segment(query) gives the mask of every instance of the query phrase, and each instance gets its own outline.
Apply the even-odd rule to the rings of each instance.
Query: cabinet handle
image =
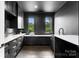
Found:
[[[16,40],[12,41],[16,43]]]
[[[16,46],[11,47],[14,48],[16,48]]]

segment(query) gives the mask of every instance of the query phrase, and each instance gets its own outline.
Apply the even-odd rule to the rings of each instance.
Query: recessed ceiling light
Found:
[[[35,4],[34,8],[38,8],[37,4],[36,6]]]

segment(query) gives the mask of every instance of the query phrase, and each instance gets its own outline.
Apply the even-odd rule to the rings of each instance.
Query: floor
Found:
[[[20,52],[17,56],[16,58],[54,58],[54,54],[52,50],[47,46],[24,46]]]

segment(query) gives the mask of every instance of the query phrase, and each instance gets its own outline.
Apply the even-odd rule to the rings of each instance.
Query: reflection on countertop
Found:
[[[26,33],[22,33],[20,34],[10,35],[4,38],[4,43],[6,43],[15,39],[21,36],[24,36],[25,34]]]
[[[79,36],[77,35],[54,35],[54,36],[66,41],[67,41],[76,45],[79,45]]]

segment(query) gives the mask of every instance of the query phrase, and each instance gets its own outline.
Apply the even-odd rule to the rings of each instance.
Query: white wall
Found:
[[[58,30],[59,32],[59,28],[63,28],[64,30],[65,35],[78,35],[78,2],[67,2],[63,7],[56,12],[55,17],[55,23],[54,21],[55,25],[55,29],[54,27],[55,33],[55,34],[59,34]]]
[[[0,44],[2,44],[4,39],[4,2],[0,1]]]
[[[0,1],[0,47],[1,45],[4,41],[4,2],[2,1]],[[3,57],[4,57],[4,52],[3,48],[0,48],[0,58]]]

